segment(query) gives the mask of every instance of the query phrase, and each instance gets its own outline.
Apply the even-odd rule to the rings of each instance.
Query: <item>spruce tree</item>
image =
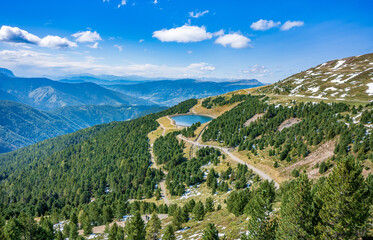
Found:
[[[130,240],[144,240],[145,238],[145,227],[144,222],[142,219],[139,211],[136,211],[133,217],[131,217],[131,218],[125,226],[125,231],[127,235],[127,239]]]
[[[182,216],[182,212],[181,208],[178,207],[175,212],[174,216],[173,217],[172,224],[173,228],[175,231],[181,229],[182,224],[184,221],[183,217]]]
[[[206,212],[213,212],[214,210],[214,203],[212,198],[210,197],[206,199],[205,206]]]
[[[170,225],[167,225],[163,235],[162,240],[176,240],[176,239],[172,225],[168,224]]]
[[[92,233],[92,225],[90,220],[87,214],[84,212],[82,215],[81,225],[84,232],[85,237],[86,236]]]
[[[336,167],[328,177],[323,186],[319,194],[322,201],[322,206],[319,213],[321,221],[317,227],[318,232],[320,235],[319,237],[323,239],[357,239],[366,232],[367,228],[368,220],[370,214],[369,210],[372,204],[371,192],[369,191],[364,178],[362,175],[362,166],[351,157],[340,160]]]
[[[208,223],[208,224],[205,230],[204,231],[202,238],[202,240],[219,240],[219,233],[214,224],[212,223]]]
[[[205,215],[205,211],[203,203],[200,201],[198,202],[197,202],[193,209],[193,213],[197,221],[202,221]]]
[[[70,224],[70,228],[69,239],[74,240],[76,240],[78,237],[78,226],[75,224]]]
[[[308,178],[306,174],[301,174],[300,177],[290,182],[288,187],[282,196],[281,202],[280,213],[280,220],[278,224],[278,228],[276,232],[276,239],[311,239],[313,236],[313,200],[311,192],[311,183]]]
[[[157,212],[153,212],[153,213],[149,222],[147,223],[146,228],[146,239],[149,240],[155,240],[159,239],[159,234],[161,227],[161,221],[156,213]]]
[[[266,181],[262,182],[258,188],[253,193],[251,198],[245,208],[246,213],[250,216],[248,223],[248,235],[243,235],[241,239],[250,239],[261,240],[274,239],[278,220],[271,218],[273,209],[272,207],[275,196],[275,192],[274,183]]]

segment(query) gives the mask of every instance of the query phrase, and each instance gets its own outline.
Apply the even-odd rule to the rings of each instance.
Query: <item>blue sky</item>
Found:
[[[94,74],[131,75],[151,77],[186,78],[255,78],[265,82],[275,82],[303,70],[329,60],[373,52],[373,1],[298,1],[251,1],[245,0],[229,1],[213,0],[209,1],[181,0],[102,0],[26,1],[15,0],[0,2],[0,67],[7,67],[20,76],[46,76],[54,78],[60,75],[86,73]]]

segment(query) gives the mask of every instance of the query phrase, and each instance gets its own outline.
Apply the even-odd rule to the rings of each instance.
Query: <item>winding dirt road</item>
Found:
[[[161,196],[163,199],[166,205],[168,205],[170,204],[168,198],[166,194],[166,189],[165,180],[162,180],[159,184],[159,185],[161,189]],[[149,150],[149,151],[151,155],[151,159],[150,159],[153,164],[152,165],[153,168],[160,169],[160,167],[158,167],[155,161],[153,150],[153,144],[151,144]],[[165,175],[168,174],[164,171],[163,171]]]
[[[279,184],[272,178],[268,175],[259,169],[247,163],[241,159],[231,153],[228,148],[211,145],[203,144],[198,142],[198,139],[197,141],[193,141],[186,138],[180,135],[177,136],[177,137],[182,140],[187,142],[193,145],[200,147],[211,147],[216,148],[222,151],[229,156],[232,160],[237,162],[241,164],[245,164],[249,169],[251,169],[263,179],[265,179],[269,181],[273,181],[275,183],[275,187],[278,188],[279,188]]]

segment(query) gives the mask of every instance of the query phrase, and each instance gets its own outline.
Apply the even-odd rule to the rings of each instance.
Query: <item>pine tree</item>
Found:
[[[362,166],[351,157],[349,157],[341,160],[333,171],[328,177],[323,186],[319,194],[322,201],[322,206],[319,213],[321,221],[318,225],[317,228],[320,238],[327,239],[357,239],[366,232],[368,222],[367,221],[370,215],[368,210],[371,206],[371,197],[368,190],[367,185],[362,174]]]
[[[8,222],[5,227],[5,234],[8,238],[9,239],[21,239],[22,227],[22,226],[18,220],[13,218],[11,218]]]
[[[70,222],[70,228],[69,239],[74,240],[76,240],[78,237],[78,226],[75,224],[71,224]]]
[[[189,221],[189,212],[187,204],[185,204],[182,209],[181,212],[181,216],[184,224],[185,223]]]
[[[112,210],[110,206],[104,206],[103,211],[103,219],[105,223],[112,222],[113,218],[113,214]]]
[[[219,240],[219,233],[214,224],[212,223],[208,223],[208,224],[205,230],[204,231],[202,238],[202,240]]]
[[[193,213],[197,221],[202,221],[205,215],[205,211],[203,203],[200,201],[198,202],[197,202],[193,209]]]
[[[182,213],[181,215],[182,210],[178,207],[175,212],[174,216],[173,217],[172,224],[173,228],[175,231],[181,229],[182,224],[184,221],[183,217],[182,219]]]
[[[311,183],[308,178],[306,174],[301,174],[300,177],[290,182],[287,191],[284,192],[282,196],[282,201],[280,209],[280,220],[278,224],[278,228],[276,232],[276,239],[311,239],[313,235],[313,200],[311,192]]]
[[[149,222],[147,223],[146,228],[146,239],[149,240],[155,240],[159,239],[159,234],[161,227],[161,221],[156,213],[157,212],[153,212],[153,213]]]
[[[81,225],[84,232],[85,237],[86,236],[92,233],[92,225],[90,220],[87,214],[84,212],[81,217]]]
[[[127,239],[130,240],[144,240],[145,238],[145,227],[144,222],[142,219],[139,211],[136,211],[136,212],[133,217],[129,220],[125,227],[125,231],[127,235]]]
[[[205,204],[205,208],[207,212],[213,212],[214,210],[214,203],[212,198],[210,196],[208,199],[207,197]]]
[[[163,235],[162,240],[176,240],[176,239],[173,228],[171,225],[167,225]]]
[[[69,235],[69,239],[74,240],[78,238],[78,218],[76,212],[77,211],[73,211],[70,217],[70,224],[69,222],[70,228]]]
[[[275,233],[277,225],[276,219],[271,219],[272,211],[273,211],[272,206],[275,197],[275,193],[274,182],[269,183],[267,179],[266,181],[262,182],[258,188],[254,191],[250,200],[245,208],[245,212],[250,216],[248,223],[248,230],[249,234],[246,236],[242,236],[242,239],[251,239],[260,240],[275,239]]]
[[[121,234],[121,229],[115,222],[110,229],[108,235],[108,239],[111,240],[122,240],[124,237],[122,233]]]

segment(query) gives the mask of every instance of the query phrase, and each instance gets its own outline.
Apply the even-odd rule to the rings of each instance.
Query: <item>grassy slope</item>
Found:
[[[368,84],[373,82],[373,53],[369,54],[330,61],[291,76],[277,83],[257,89],[257,93],[284,95],[287,97],[301,97],[315,99],[343,100],[359,102],[367,102],[373,100],[373,93],[368,93]]]

